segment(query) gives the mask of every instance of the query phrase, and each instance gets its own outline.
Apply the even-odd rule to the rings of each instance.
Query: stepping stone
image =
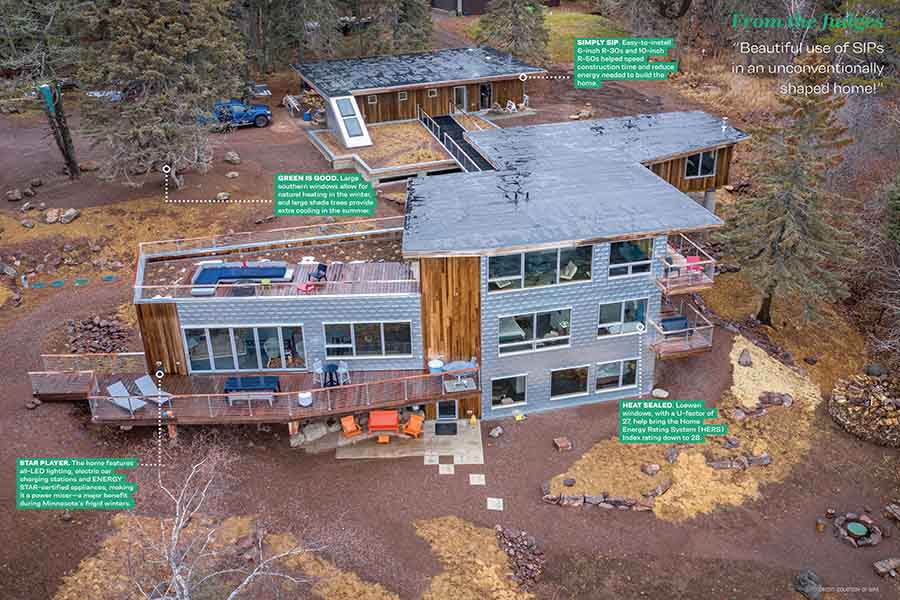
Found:
[[[455,468],[453,464],[439,464],[439,475],[451,475],[455,474]]]
[[[441,455],[440,457],[439,455],[440,463],[443,464],[454,464],[456,463],[455,458],[454,456],[448,455]]]
[[[424,464],[427,465],[438,465],[439,463],[439,456],[435,455],[425,455],[424,458]]]
[[[77,279],[73,282],[75,286],[83,286],[88,284],[90,280],[86,279]]]
[[[486,486],[486,479],[485,474],[475,473],[471,473],[469,476],[469,481],[470,485],[475,486]]]
[[[502,498],[497,498],[487,497],[487,509],[494,511],[504,511],[504,502]]]

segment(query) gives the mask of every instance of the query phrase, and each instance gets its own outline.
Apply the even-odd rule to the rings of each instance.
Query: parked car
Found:
[[[268,105],[262,104],[247,104],[235,99],[224,101],[219,101],[215,103],[212,116],[199,118],[199,123],[204,124],[219,124],[227,129],[238,127],[253,125],[257,127],[266,127],[272,121],[272,112]]]
[[[263,83],[249,83],[247,87],[248,92],[251,97],[268,97],[272,95],[271,91],[267,84]]]
[[[111,102],[118,102],[122,100],[123,96],[122,92],[113,90],[93,90],[91,91],[86,91],[85,95],[92,98],[109,100]]]

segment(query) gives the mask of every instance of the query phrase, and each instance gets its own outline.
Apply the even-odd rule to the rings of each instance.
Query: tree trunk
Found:
[[[763,297],[762,302],[756,317],[761,324],[773,327],[771,311],[774,296],[777,286],[777,282],[772,282],[767,286]]]
[[[49,126],[66,165],[69,177],[74,180],[79,179],[81,172],[76,158],[75,151],[65,113],[61,92],[55,82],[51,88],[51,98],[45,108]]]

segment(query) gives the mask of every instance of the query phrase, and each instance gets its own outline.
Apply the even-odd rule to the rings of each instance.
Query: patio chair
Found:
[[[339,361],[338,366],[338,372],[337,370],[339,384],[342,385],[351,383],[351,379],[348,364],[344,361]]]
[[[688,256],[685,257],[687,265],[686,270],[688,272],[703,272],[705,267],[696,263],[701,263],[701,257],[697,256]]]
[[[341,424],[344,437],[351,438],[362,434],[363,430],[356,421],[355,417],[351,415],[352,416],[346,416],[341,418]]]
[[[415,414],[411,414],[406,424],[404,424],[403,433],[411,436],[417,439],[422,435],[423,427],[424,417]]]
[[[315,272],[310,272],[308,276],[308,281],[317,281],[315,282],[327,281],[327,265],[323,263],[319,263]]]
[[[110,402],[129,412],[133,418],[134,412],[144,407],[147,403],[139,398],[130,394],[124,384],[120,381],[117,381],[107,387],[107,391],[111,399]]]
[[[135,381],[135,384],[143,396],[161,406],[167,403],[171,403],[171,399],[172,395],[159,389],[153,381],[150,375],[145,375]]]
[[[322,361],[319,359],[315,359],[313,364],[313,368],[314,382],[318,383],[320,386],[324,386],[324,367]]]

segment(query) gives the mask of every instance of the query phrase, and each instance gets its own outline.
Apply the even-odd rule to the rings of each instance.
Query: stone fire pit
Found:
[[[877,526],[871,518],[864,514],[862,515],[849,512],[834,518],[834,536],[846,542],[855,547],[874,546],[878,544],[882,539],[882,532],[881,528]]]

